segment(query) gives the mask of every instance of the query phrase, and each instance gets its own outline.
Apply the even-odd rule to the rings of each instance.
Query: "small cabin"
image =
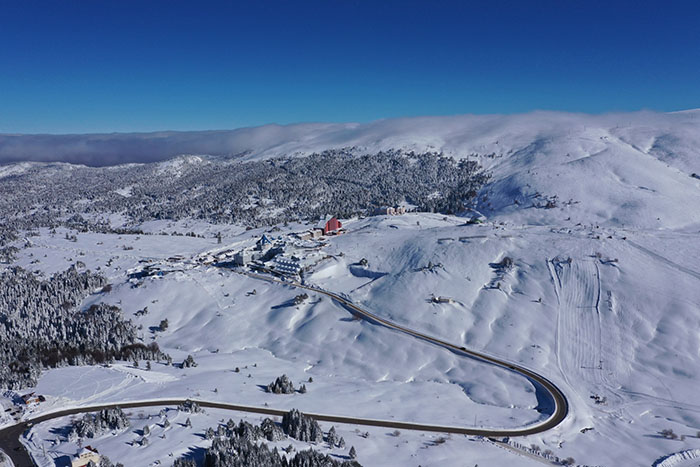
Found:
[[[95,465],[99,465],[100,461],[100,456],[97,449],[91,447],[91,446],[87,446],[77,453],[71,462],[71,467],[82,467],[86,466],[92,461]]]
[[[36,394],[32,392],[33,393],[26,394],[22,396],[22,399],[25,405],[36,404],[40,403],[45,401],[45,397],[42,395],[36,395]]]
[[[448,297],[438,296],[433,296],[432,298],[432,302],[435,303],[445,303],[450,304],[454,303],[454,299]]]

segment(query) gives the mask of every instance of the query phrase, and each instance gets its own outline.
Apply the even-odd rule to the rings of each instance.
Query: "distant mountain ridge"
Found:
[[[194,131],[186,132],[168,131],[148,133],[124,133],[69,135],[0,135],[0,164],[28,161],[61,162],[99,166],[162,161],[182,154],[194,154],[254,159],[278,156],[303,155],[332,148],[355,147],[360,152],[370,153],[390,149],[425,151],[440,151],[459,158],[473,153],[502,155],[537,150],[557,149],[577,139],[583,151],[592,141],[603,136],[613,137],[644,150],[697,156],[700,145],[700,109],[669,113],[642,112],[595,115],[542,111],[513,115],[465,115],[441,117],[418,117],[380,120],[368,123],[306,123],[287,125],[270,125],[229,130]]]

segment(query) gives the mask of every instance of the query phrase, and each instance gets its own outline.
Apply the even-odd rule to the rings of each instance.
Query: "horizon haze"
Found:
[[[700,125],[700,109],[691,110],[661,113],[649,111],[597,114],[540,111],[508,115],[468,115],[412,117],[378,120],[366,123],[300,123],[284,125],[273,124],[224,130],[136,132],[128,133],[48,134],[0,134],[0,164],[19,162],[64,162],[94,166],[108,166],[124,164],[157,162],[183,155],[192,155],[237,158],[244,160],[285,156],[304,155],[325,150],[354,147],[357,152],[396,149],[419,151],[437,151],[460,158],[470,154],[500,153],[504,147],[504,138],[510,139],[510,149],[525,148],[540,141],[582,137],[595,130],[612,135],[633,131],[644,132],[646,127],[653,127],[657,137],[668,136],[693,141]]]

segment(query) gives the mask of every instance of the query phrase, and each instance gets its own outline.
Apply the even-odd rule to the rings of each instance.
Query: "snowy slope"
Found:
[[[553,431],[519,440],[587,465],[625,466],[648,465],[675,453],[699,449],[700,407],[695,401],[700,377],[700,240],[700,181],[690,175],[700,172],[700,111],[666,114],[644,113],[592,116],[544,112],[511,116],[469,116],[391,120],[362,124],[308,125],[246,129],[245,138],[229,135],[225,146],[245,159],[304,154],[332,147],[357,147],[358,153],[393,148],[442,151],[456,157],[476,157],[493,175],[479,197],[479,210],[489,218],[485,225],[464,225],[465,218],[426,213],[343,220],[348,233],[330,239],[324,253],[330,255],[305,278],[309,283],[338,292],[382,317],[452,342],[520,363],[551,379],[564,391],[571,405],[570,417]],[[190,397],[376,418],[497,427],[526,425],[541,419],[531,384],[517,376],[454,355],[390,331],[356,320],[326,297],[311,295],[302,306],[291,303],[298,289],[259,282],[215,267],[182,263],[181,271],[132,286],[124,273],[145,258],[160,262],[176,253],[190,259],[205,251],[251,244],[264,229],[245,230],[240,226],[214,226],[194,221],[152,221],[141,227],[147,232],[194,231],[207,238],[80,234],[76,242],[65,241],[63,229],[52,236],[46,229],[19,253],[18,265],[48,272],[62,270],[80,258],[91,270],[100,267],[114,285],[111,292],[90,297],[84,306],[99,300],[117,304],[141,327],[144,341],[156,340],[177,361],[192,353],[200,366],[187,370],[155,364],[149,373],[123,362],[108,368],[66,368],[47,371],[36,388],[49,399],[42,410],[69,405],[160,397]],[[431,445],[418,434],[403,434],[397,439],[378,430],[356,442],[361,461],[369,465],[413,465],[530,465],[535,460],[480,441],[451,439],[441,446]],[[307,395],[273,396],[260,389],[284,371],[296,383],[312,378]],[[158,163],[164,176],[175,176],[209,159],[190,156]],[[169,433],[178,443],[177,453],[207,443],[191,434]],[[99,441],[114,460],[131,433]],[[49,426],[32,430],[35,455],[50,436]],[[226,416],[218,413],[196,423],[196,432]],[[162,444],[148,453],[148,459],[163,459],[169,451]],[[51,449],[63,456],[75,447],[61,442]],[[502,271],[496,265],[506,257],[513,258],[514,268]],[[671,428],[683,439],[665,439],[658,433]],[[171,325],[165,333],[152,330],[165,317]],[[452,303],[432,303],[432,295],[452,298]],[[137,459],[137,448],[128,448],[125,459]],[[223,230],[223,245],[218,245],[212,234]],[[79,388],[69,385],[75,379],[87,382]],[[210,133],[212,148],[221,134]],[[292,225],[282,231],[300,230],[306,226]],[[132,315],[148,305],[146,316]],[[48,170],[65,170],[66,165],[52,165]]]

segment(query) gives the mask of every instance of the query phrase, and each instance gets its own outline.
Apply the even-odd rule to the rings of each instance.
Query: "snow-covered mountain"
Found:
[[[244,157],[248,159],[315,152],[342,147],[357,147],[369,152],[390,149],[405,149],[418,151],[437,150],[456,157],[463,157],[472,153],[501,155],[531,149],[543,149],[578,156],[594,153],[598,139],[605,136],[633,146],[644,152],[651,152],[662,158],[669,150],[684,160],[697,149],[700,110],[690,111],[667,113],[642,112],[594,115],[542,111],[513,115],[471,115],[390,119],[364,123],[311,123],[287,125],[270,125],[232,130],[114,134],[62,135],[0,135],[0,163],[30,160],[41,161],[60,161],[102,166],[131,162],[148,162],[166,159],[181,154],[203,154]]]
[[[664,114],[648,112],[601,115],[591,115],[544,112],[507,116],[466,116],[413,118],[385,120],[364,124],[306,124],[283,126],[272,125],[228,131],[139,134],[40,136],[0,136],[0,160],[33,159],[53,159],[102,165],[128,161],[148,161],[183,153],[233,157],[236,161],[250,161],[276,157],[300,156],[335,148],[350,148],[353,153],[370,154],[385,150],[438,151],[455,158],[472,158],[492,174],[492,181],[482,195],[479,208],[491,216],[506,214],[527,223],[549,223],[553,211],[528,209],[534,204],[564,206],[578,222],[630,227],[692,229],[700,224],[699,211],[687,208],[700,202],[697,176],[700,172],[700,110]],[[187,156],[161,162],[159,172],[179,176],[189,168],[206,161],[206,157]],[[21,173],[33,165],[24,163],[0,167],[0,177]],[[52,165],[54,171],[64,165]]]
[[[9,243],[19,248],[13,264],[46,274],[64,270],[80,259],[83,268],[101,271],[113,286],[88,298],[81,308],[102,302],[118,306],[133,320],[145,342],[155,341],[178,362],[191,353],[200,366],[187,369],[155,364],[150,372],[123,361],[110,367],[69,367],[45,371],[35,389],[49,398],[41,411],[91,403],[181,396],[317,412],[464,426],[517,427],[541,421],[536,392],[526,379],[474,361],[466,361],[437,347],[357,319],[324,295],[312,293],[298,302],[299,289],[265,282],[199,261],[251,246],[264,234],[279,238],[311,227],[307,222],[251,227],[183,217],[133,221],[137,207],[150,203],[166,205],[173,192],[147,191],[152,186],[187,187],[196,203],[212,202],[203,192],[220,181],[212,176],[228,165],[280,157],[299,157],[334,148],[349,148],[341,157],[393,150],[434,152],[478,162],[492,176],[478,193],[476,209],[485,215],[485,224],[467,225],[463,216],[432,213],[342,219],[347,232],[308,249],[306,282],[338,293],[395,323],[515,362],[550,378],[567,396],[572,412],[556,429],[520,440],[521,446],[500,447],[488,441],[455,436],[447,439],[415,432],[357,431],[350,425],[338,429],[347,442],[358,447],[360,461],[369,465],[535,465],[547,461],[544,451],[588,465],[689,465],[700,453],[697,435],[700,409],[694,398],[700,378],[700,338],[697,331],[700,299],[700,110],[665,114],[646,112],[597,116],[543,112],[510,116],[467,116],[400,119],[361,124],[314,124],[263,127],[226,132],[36,137],[36,149],[54,138],[58,154],[86,154],[117,141],[123,149],[147,139],[158,160],[171,148],[182,156],[156,162],[93,168],[64,163],[21,162],[0,167],[0,188],[19,182],[51,200],[46,206],[27,205],[32,222],[57,221],[58,231],[32,223],[33,235]],[[187,414],[175,414],[173,428],[150,427],[163,435],[146,448],[126,447],[127,432],[93,441],[114,460],[161,462],[173,451],[178,456],[208,444],[196,435],[228,414],[214,411],[193,418],[194,431],[178,428]],[[126,208],[103,216],[113,227],[139,231],[82,231],[66,217],[80,210],[87,220],[109,202]],[[41,450],[69,420],[60,420],[34,428],[26,440],[36,459],[50,466],[53,454]],[[261,389],[284,371],[296,384],[313,379],[307,394],[273,395]],[[157,265],[165,274],[135,278],[126,274],[145,264]],[[278,209],[266,199],[250,199],[259,212]],[[67,453],[75,447],[70,440],[56,443],[54,453]],[[58,198],[51,184],[79,194]],[[321,444],[317,449],[342,458],[341,450]],[[91,190],[90,183],[104,183],[109,194]],[[7,155],[9,137],[3,137],[0,153]],[[362,184],[362,173],[356,170],[351,181]],[[264,186],[269,174],[257,165]]]

